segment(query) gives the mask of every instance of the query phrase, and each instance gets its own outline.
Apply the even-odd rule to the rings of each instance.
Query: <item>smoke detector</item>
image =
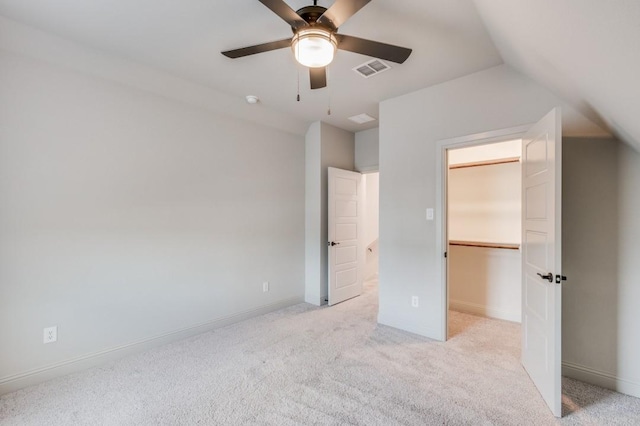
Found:
[[[247,103],[250,104],[256,104],[260,101],[259,100],[258,96],[252,95],[247,95],[245,98]]]

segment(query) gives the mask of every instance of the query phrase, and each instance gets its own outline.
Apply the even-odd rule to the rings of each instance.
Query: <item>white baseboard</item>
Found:
[[[640,382],[636,382],[618,377],[612,374],[600,371],[580,365],[568,362],[562,362],[562,375],[571,378],[596,385],[632,396],[640,398]]]
[[[521,323],[521,316],[519,312],[510,311],[482,305],[456,300],[449,300],[449,308],[456,311],[465,312],[477,315],[485,316],[493,318]]]
[[[132,342],[118,347],[114,347],[73,358],[53,364],[8,376],[0,378],[0,395],[8,393],[49,380],[122,358],[126,356],[142,352],[161,345],[180,340],[218,328],[303,302],[303,297],[295,297],[216,319],[203,323]]]

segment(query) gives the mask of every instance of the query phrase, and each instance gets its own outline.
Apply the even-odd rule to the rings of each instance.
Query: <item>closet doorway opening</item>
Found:
[[[479,320],[478,316],[521,323],[521,293],[522,289],[521,252],[520,248],[521,242],[522,199],[521,194],[521,138],[446,149],[446,186],[447,284],[448,305],[447,326],[447,339],[454,337]]]

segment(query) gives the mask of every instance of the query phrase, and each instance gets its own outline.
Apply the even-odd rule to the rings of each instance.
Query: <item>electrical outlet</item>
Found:
[[[264,282],[263,283],[263,292],[268,292],[269,290],[269,283],[270,282],[266,281]]]
[[[43,342],[44,344],[56,342],[57,340],[57,326],[54,326],[50,327],[44,328],[43,338]]]
[[[412,307],[417,308],[419,307],[419,300],[418,296],[412,296],[411,303]]]

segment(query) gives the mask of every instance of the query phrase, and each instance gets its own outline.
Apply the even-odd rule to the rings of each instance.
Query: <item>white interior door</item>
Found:
[[[555,416],[561,416],[561,254],[561,112],[557,107],[544,117],[523,136],[522,165],[523,180],[522,261],[522,363],[526,370]]]
[[[332,305],[362,294],[364,266],[364,241],[363,210],[364,202],[361,182],[363,177],[358,173],[329,167],[328,173],[328,304]]]

